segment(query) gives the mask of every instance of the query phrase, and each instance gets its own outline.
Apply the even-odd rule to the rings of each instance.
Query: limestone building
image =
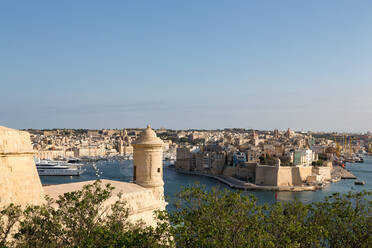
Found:
[[[175,166],[177,169],[181,169],[187,171],[191,171],[192,169],[191,165],[192,155],[190,148],[183,147],[179,147],[176,151],[176,159]]]
[[[129,137],[126,129],[125,129],[120,132],[120,134],[119,139],[117,143],[117,150],[120,155],[126,155],[133,154],[133,147],[131,144],[132,140],[131,137]]]

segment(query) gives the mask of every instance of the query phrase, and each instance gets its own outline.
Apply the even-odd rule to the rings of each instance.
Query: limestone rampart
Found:
[[[297,179],[296,181],[294,177],[293,178],[292,167],[283,166],[279,166],[281,167],[278,167],[277,176],[277,184],[273,186],[292,186],[294,185],[293,182],[297,183]],[[297,174],[295,173],[294,173],[295,175]]]
[[[145,224],[154,226],[156,224],[156,220],[154,214],[154,210],[165,210],[166,202],[157,198],[151,189],[142,187],[136,184],[109,180],[101,180],[103,185],[109,184],[114,187],[112,195],[109,199],[104,202],[104,207],[108,207],[115,203],[119,199],[118,196],[119,192],[121,195],[121,199],[125,201],[126,204],[125,207],[128,208],[129,212],[128,220],[132,222],[140,221],[142,220]],[[64,184],[47,186],[43,187],[46,195],[47,195],[53,199],[58,199],[58,196],[71,191],[81,190],[85,185],[94,183],[94,181],[84,181],[86,182],[81,182]]]
[[[42,187],[36,168],[33,157],[34,153],[31,144],[29,132],[20,131],[0,126],[0,202],[0,206],[5,206],[11,203],[23,206],[34,204],[40,204],[44,202],[44,193]]]
[[[256,168],[256,174],[255,184],[259,185],[270,186],[302,186],[304,181],[306,181],[307,177],[312,175],[312,166],[278,166],[258,165]]]
[[[259,185],[270,186],[275,186],[277,185],[277,181],[278,167],[274,166],[265,166],[267,165],[262,166],[258,165],[256,168],[256,173],[255,184]]]
[[[298,168],[300,176],[302,181],[306,181],[308,176],[311,176],[313,172],[313,166],[299,166],[296,168]]]
[[[324,180],[330,180],[331,178],[331,167],[313,167],[313,170],[314,174],[321,176],[323,179]]]

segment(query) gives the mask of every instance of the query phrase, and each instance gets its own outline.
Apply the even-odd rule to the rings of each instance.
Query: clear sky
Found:
[[[241,0],[227,1],[212,0],[100,1],[87,0],[43,1],[28,1],[0,0],[0,125],[16,128],[106,128],[143,127],[150,122],[154,128],[162,127],[178,129],[238,127],[242,128],[275,129],[355,131],[372,130],[372,0],[291,0]]]

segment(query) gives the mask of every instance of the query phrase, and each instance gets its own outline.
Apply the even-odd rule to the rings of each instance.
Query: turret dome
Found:
[[[156,133],[151,128],[149,124],[146,129],[140,134],[139,138],[132,142],[132,144],[137,145],[163,145],[164,143],[161,139],[157,137]]]

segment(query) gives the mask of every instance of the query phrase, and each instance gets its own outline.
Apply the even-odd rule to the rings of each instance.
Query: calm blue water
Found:
[[[363,186],[354,185],[354,180],[342,180],[339,182],[331,184],[322,190],[311,192],[277,192],[277,199],[281,201],[290,201],[296,198],[305,203],[322,200],[324,197],[336,192],[345,193],[351,191],[355,192],[365,190],[372,190],[372,157],[365,157],[365,163],[357,164],[348,163],[346,167],[350,171],[361,180],[367,183]],[[132,180],[133,168],[132,163],[126,163],[122,161],[112,161],[100,161],[96,163],[88,163],[83,167],[87,170],[79,177],[60,176],[42,176],[40,177],[43,184],[59,184],[99,179],[107,179],[128,182]],[[165,195],[169,201],[173,199],[175,194],[180,191],[182,187],[193,185],[196,182],[205,185],[208,190],[217,185],[220,189],[230,189],[229,187],[212,179],[203,177],[180,174],[170,169],[164,168],[164,184]],[[275,192],[253,191],[246,191],[258,197],[258,203],[275,203]]]

